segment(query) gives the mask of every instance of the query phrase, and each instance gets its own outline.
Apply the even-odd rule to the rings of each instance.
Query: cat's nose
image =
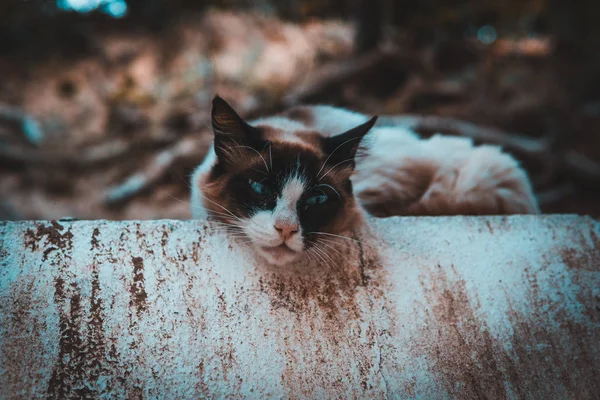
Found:
[[[274,226],[277,231],[284,241],[286,240],[299,231],[299,227],[297,223],[293,223],[281,221],[277,221]]]

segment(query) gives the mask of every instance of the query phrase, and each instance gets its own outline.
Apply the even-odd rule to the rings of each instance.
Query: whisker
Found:
[[[189,206],[193,206],[192,205],[191,203],[180,199],[172,195],[166,191],[162,189],[161,188],[160,192],[167,195],[168,196],[180,202]]]
[[[263,156],[255,149],[249,146],[246,146],[241,145],[233,147],[236,148],[244,148],[249,149],[253,151],[260,156],[263,161],[267,172],[269,171],[269,168]]]
[[[353,140],[358,140],[363,138],[361,137],[355,137],[357,138],[352,138],[344,142],[335,148],[329,155],[326,159],[325,161],[318,172],[317,173],[317,177],[318,177],[320,173],[332,155],[341,147],[347,143]]]
[[[232,216],[241,222],[243,221],[229,210],[223,206],[212,200],[201,194],[200,195],[201,197],[216,205],[221,208],[227,212]]]
[[[222,229],[226,229],[233,232],[233,231],[238,232],[245,232],[241,229],[233,226],[213,226],[212,228],[216,230],[219,229],[224,230]]]
[[[231,226],[216,226],[215,229],[227,229],[228,231],[235,232],[244,232],[242,229]]]
[[[215,226],[217,227],[212,227],[211,230],[217,232],[225,232],[237,235],[241,234],[242,235],[246,235],[246,233],[244,231],[234,228],[226,226],[220,227],[222,226]]]
[[[322,256],[316,251],[314,247],[313,246],[310,250],[315,256],[318,261],[318,264],[326,264]]]
[[[313,257],[312,259],[312,254],[309,252],[305,250],[305,253],[308,258],[310,264],[311,262],[311,265],[314,261]]]
[[[347,246],[352,243],[350,242],[342,242],[335,239],[328,239],[321,237],[318,240],[318,241],[323,243],[323,244],[327,243],[334,246],[343,246],[344,249],[347,250]]]
[[[315,252],[315,254],[319,254],[321,259],[326,266],[330,266],[325,257],[326,255],[326,253],[319,247],[315,245],[313,248]]]
[[[317,241],[324,241],[338,245],[348,244],[346,243],[348,242],[342,242],[334,238],[321,237],[317,239],[319,240]]]
[[[319,240],[320,244],[324,245],[325,246],[334,251],[347,261],[348,261],[348,259],[341,251],[337,249],[332,245],[325,242],[326,241]]]
[[[221,208],[226,211],[229,215],[211,210],[206,210],[211,213],[219,214],[225,216],[231,216],[235,218],[240,221],[242,220],[234,214],[229,210],[223,206],[201,194],[202,193],[198,193],[202,198],[207,200]],[[186,202],[178,198],[163,190],[162,192],[176,200],[177,200],[192,207],[198,207],[193,205],[190,202]],[[177,174],[190,190],[193,190],[192,186],[179,174]]]
[[[329,188],[335,192],[341,202],[341,197],[337,190],[330,185],[326,184],[320,184],[316,186],[317,188],[321,186],[329,187]]]
[[[318,178],[318,180],[320,180],[324,178],[326,176],[334,169],[341,164],[348,162],[350,162],[354,160],[354,158],[350,158],[352,159],[349,159],[342,161],[338,163],[328,170],[325,174]]]
[[[268,173],[264,171],[259,170],[254,168],[251,168],[251,170],[261,173],[265,175],[268,175]]]
[[[246,232],[233,230],[226,228],[228,227],[222,227],[224,228],[219,227],[212,230],[212,231],[217,232],[225,232],[234,235],[239,235],[246,236],[245,233]]]
[[[268,143],[269,145],[269,151],[270,161],[271,171],[273,167],[272,164],[272,148],[270,140]]]
[[[326,259],[324,254],[322,250],[316,247],[315,248],[315,252],[316,252],[321,255],[322,264],[327,267],[330,268],[331,266],[327,259]]]
[[[180,202],[189,206],[193,209],[205,209],[204,207],[195,205],[190,202],[185,201],[180,199],[176,197],[164,190],[161,190],[162,193]],[[220,205],[207,198],[200,193],[200,196],[210,201],[229,212],[231,214],[220,213],[211,210],[207,210],[207,211],[225,216],[233,216],[237,218],[234,214]],[[186,181],[184,177],[177,173],[178,176],[189,189],[193,190],[192,186]]]
[[[208,221],[212,223],[214,223],[222,221],[234,221],[229,214],[221,213],[217,213],[211,210],[210,209],[210,213],[208,217]]]
[[[324,248],[319,245],[321,244],[317,244],[319,248],[323,251],[328,260],[330,260],[330,264],[328,265],[332,266],[337,267],[337,265],[335,261],[331,256],[328,251]]]
[[[235,223],[220,221],[222,220],[211,220],[210,222],[214,224],[231,226],[233,227],[237,227],[241,228],[241,226]],[[227,215],[228,217],[228,214],[224,214],[222,215]]]
[[[163,190],[161,190],[162,193],[167,195],[175,200],[187,205],[188,206],[193,209],[200,210],[206,210],[205,208],[180,199]],[[231,214],[222,213],[211,210],[207,210],[209,213],[213,213],[224,216],[237,218],[235,215]],[[206,199],[210,201],[212,200],[208,199]],[[214,222],[216,221],[212,221],[210,222]]]
[[[370,245],[360,240],[344,236],[340,235],[333,234],[329,233],[321,232],[309,232],[306,234],[314,234],[325,235],[340,238],[345,239],[351,241],[357,242],[364,245],[374,248],[376,247],[371,245]]]
[[[334,271],[335,270],[340,273],[344,273],[344,263],[337,263],[332,259],[334,258],[330,256],[331,261],[333,262],[329,265],[333,267]],[[329,247],[337,252],[346,263],[349,263],[349,259],[343,255],[340,251],[336,249],[332,246],[327,246]],[[319,246],[322,245],[326,245],[326,243],[322,242],[318,241],[320,242],[317,242]],[[327,253],[327,250],[323,248],[323,251],[324,249]]]

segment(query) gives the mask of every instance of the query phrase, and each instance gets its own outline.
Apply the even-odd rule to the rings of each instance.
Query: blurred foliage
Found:
[[[94,51],[93,34],[99,31],[143,29],[155,32],[171,29],[180,16],[212,7],[241,10],[250,9],[295,21],[304,21],[313,17],[327,18],[360,19],[372,9],[381,16],[365,22],[379,24],[386,27],[411,33],[416,41],[428,41],[446,37],[476,35],[478,29],[485,25],[492,25],[502,35],[552,34],[559,38],[561,45],[577,52],[588,52],[587,56],[595,57],[596,52],[589,49],[600,42],[600,2],[595,0],[566,1],[562,0],[372,0],[127,0],[128,12],[125,18],[114,19],[104,13],[96,12],[81,14],[59,10],[55,0],[5,0],[0,10],[0,56],[21,55],[37,58],[51,56],[66,56]]]
[[[586,197],[581,190],[598,182],[600,165],[587,159],[600,160],[600,69],[600,1],[596,0],[169,0],[127,0],[127,15],[116,19],[101,10],[85,13],[61,10],[54,0],[4,0],[0,12],[0,210],[15,217],[48,218],[75,215],[90,218],[143,218],[186,217],[188,206],[172,197],[185,198],[189,188],[184,178],[200,160],[212,136],[208,128],[210,99],[216,92],[229,99],[246,116],[259,116],[300,101],[330,103],[368,113],[414,114],[456,118],[505,131],[506,142],[510,144],[512,131],[553,145],[523,165],[533,177],[536,190],[547,192],[545,211],[570,212],[591,209],[599,217],[598,195]],[[579,152],[589,159],[570,157],[579,168],[565,171],[562,150]],[[146,184],[132,192],[130,182],[139,183],[142,175]],[[118,204],[124,192],[129,198]]]

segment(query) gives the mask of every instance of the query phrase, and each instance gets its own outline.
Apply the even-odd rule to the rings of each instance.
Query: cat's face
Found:
[[[354,156],[362,138],[374,124],[375,119],[345,133],[327,138],[315,132],[306,132],[303,141],[286,142],[280,138],[287,132],[281,132],[267,126],[251,126],[244,122],[225,101],[217,97],[213,102],[212,122],[215,133],[214,145],[217,161],[203,187],[204,204],[213,219],[218,221],[235,236],[241,237],[251,245],[258,254],[271,264],[284,265],[295,261],[319,247],[318,243],[326,243],[336,236],[353,229],[360,219],[360,214],[353,196],[350,178],[354,165]]]

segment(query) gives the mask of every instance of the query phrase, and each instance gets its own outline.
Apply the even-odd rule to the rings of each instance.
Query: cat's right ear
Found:
[[[242,152],[240,149],[250,145],[258,137],[258,133],[256,129],[245,122],[228,103],[219,96],[215,96],[212,103],[212,110],[211,114],[212,126],[214,133],[214,146],[216,154],[220,161],[232,163],[240,160],[238,158]]]

